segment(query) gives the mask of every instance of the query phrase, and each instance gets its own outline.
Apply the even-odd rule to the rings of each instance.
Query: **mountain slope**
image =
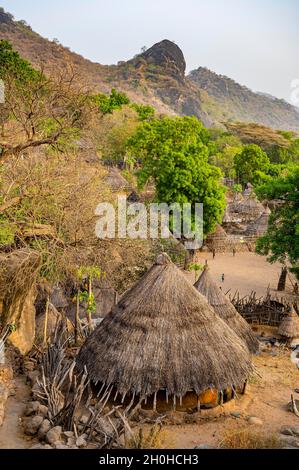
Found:
[[[56,73],[60,70],[72,69],[76,73],[77,79],[84,87],[96,91],[109,92],[113,86],[127,93],[130,98],[139,103],[150,104],[156,108],[158,112],[171,115],[195,115],[208,126],[214,125],[219,126],[225,121],[235,121],[256,122],[274,128],[299,131],[299,114],[297,109],[284,101],[263,94],[255,93],[230,79],[212,72],[207,69],[200,67],[186,76],[185,71],[186,65],[183,53],[177,45],[168,40],[163,40],[127,62],[123,61],[111,66],[94,63],[73,52],[54,41],[49,41],[33,31],[30,27],[22,22],[15,21],[12,16],[0,9],[0,39],[9,40],[18,52],[36,66],[43,66],[48,73]]]
[[[225,118],[234,120],[260,123],[273,128],[287,128],[293,130],[298,130],[298,112],[296,108],[285,101],[264,93],[255,93],[246,87],[240,85],[231,79],[227,77],[217,74],[200,66],[197,70],[191,71],[188,77],[202,89],[207,91],[210,97],[214,98],[223,111]]]

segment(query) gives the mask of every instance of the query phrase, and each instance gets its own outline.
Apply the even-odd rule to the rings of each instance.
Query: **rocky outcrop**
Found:
[[[144,52],[145,53],[140,54],[139,59],[143,58],[148,64],[150,64],[161,67],[168,70],[170,74],[174,74],[176,76],[184,77],[185,73],[186,65],[185,59],[182,50],[173,42],[166,39],[155,44]]]
[[[34,304],[36,296],[36,280],[40,266],[40,255],[34,251],[26,250],[18,250],[11,253],[0,256],[0,326],[2,330],[9,326],[12,326],[12,332],[9,337],[9,341],[24,355],[28,353],[32,348],[35,336],[35,308]]]

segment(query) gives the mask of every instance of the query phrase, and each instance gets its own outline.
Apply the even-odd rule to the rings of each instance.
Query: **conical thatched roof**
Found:
[[[242,201],[237,207],[238,212],[246,214],[253,216],[258,216],[264,211],[264,207],[263,206],[258,200],[255,195],[250,195]]]
[[[278,334],[287,338],[299,338],[299,317],[293,308],[288,315],[283,318],[281,322],[278,330]]]
[[[209,268],[207,266],[194,286],[200,293],[206,297],[209,303],[222,320],[224,320],[229,326],[246,344],[250,352],[254,354],[258,352],[259,348],[259,344],[246,320],[239,314],[231,302],[226,297],[212,278],[209,272]]]
[[[246,234],[250,236],[261,236],[265,234],[268,228],[269,216],[271,212],[267,207],[258,219],[250,224],[247,228]]]
[[[251,369],[250,355],[240,339],[213,311],[203,296],[198,293],[181,272],[170,260],[166,254],[161,254],[147,273],[121,299],[111,312],[87,339],[78,356],[77,363],[81,371],[85,365],[91,379],[113,387],[122,395],[135,393],[143,398],[164,388],[170,395],[181,397],[192,390],[199,394],[210,387],[221,389],[243,383]]]

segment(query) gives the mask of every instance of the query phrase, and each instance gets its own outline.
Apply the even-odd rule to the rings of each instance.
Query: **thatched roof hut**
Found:
[[[128,182],[122,175],[118,168],[114,168],[109,169],[108,174],[105,178],[105,180],[109,186],[110,186],[113,191],[119,191],[126,190],[130,187]]]
[[[223,228],[220,224],[217,224],[216,227],[215,231],[207,236],[205,243],[207,247],[211,250],[216,249],[214,250],[221,251],[226,251],[226,250],[230,245],[230,240],[227,234]]]
[[[292,308],[288,315],[285,316],[282,320],[278,330],[278,334],[283,337],[287,338],[288,340],[299,339],[299,317],[298,315],[293,308]]]
[[[141,399],[155,395],[162,390],[166,391],[166,396],[171,395],[175,403],[176,396],[182,398],[187,392],[192,391],[198,395],[210,388],[220,390],[243,384],[251,369],[251,360],[247,349],[241,340],[213,310],[203,296],[197,292],[184,275],[171,261],[165,253],[158,256],[154,264],[144,276],[128,291],[124,295],[110,313],[86,340],[79,353],[76,364],[81,371],[85,365],[93,383],[99,382],[109,390],[116,390],[123,398],[127,395],[137,396]]]
[[[209,268],[206,266],[200,277],[194,286],[200,293],[206,297],[209,303],[222,320],[224,320],[229,326],[244,342],[252,354],[258,353],[259,347],[259,343],[249,325],[237,311],[233,305],[220,289],[210,275]]]
[[[258,217],[263,213],[264,209],[263,205],[259,202],[256,196],[251,194],[246,198],[239,204],[237,206],[235,209],[239,213],[240,213],[246,218],[250,220],[256,219]]]
[[[246,235],[254,237],[258,237],[264,235],[266,232],[268,228],[269,216],[271,212],[269,208],[266,208],[260,217],[256,220],[247,226]]]

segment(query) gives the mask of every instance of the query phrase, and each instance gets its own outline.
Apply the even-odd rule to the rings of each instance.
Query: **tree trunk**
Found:
[[[287,275],[288,272],[287,267],[283,267],[281,271],[280,278],[279,278],[277,290],[280,291],[284,291],[286,287],[286,283]]]

